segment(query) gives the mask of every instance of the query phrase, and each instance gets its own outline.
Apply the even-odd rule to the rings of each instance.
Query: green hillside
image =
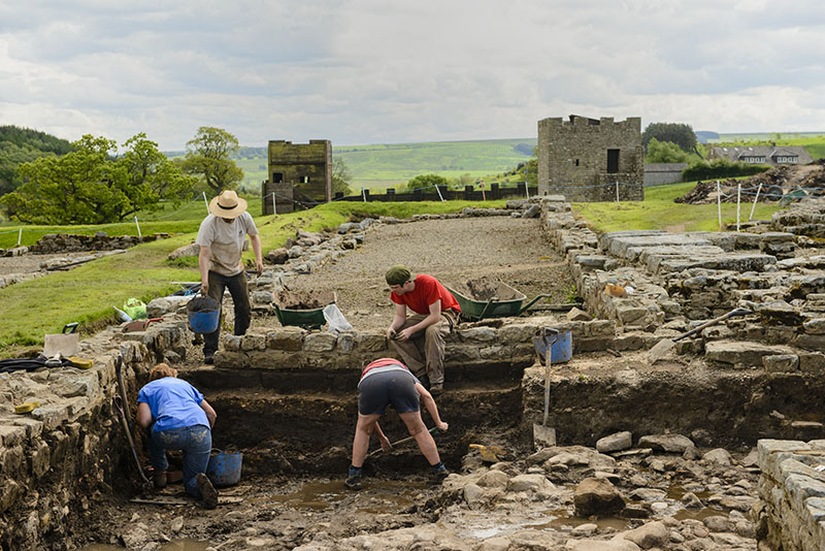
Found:
[[[474,178],[503,172],[515,168],[519,163],[528,161],[537,142],[536,138],[417,143],[340,146],[333,145],[333,156],[343,158],[352,175],[352,188],[380,189],[407,182],[417,175],[433,173],[449,178],[468,174]],[[249,191],[258,190],[261,182],[267,179],[267,157],[266,148],[243,147],[234,158],[245,174],[243,187]]]

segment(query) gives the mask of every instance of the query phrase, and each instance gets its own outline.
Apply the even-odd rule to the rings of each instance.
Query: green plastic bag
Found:
[[[123,305],[123,310],[134,320],[136,319],[147,318],[146,306],[143,302],[136,298],[128,298]]]

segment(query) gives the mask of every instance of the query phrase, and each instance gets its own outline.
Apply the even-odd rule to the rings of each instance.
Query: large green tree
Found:
[[[680,123],[651,123],[645,129],[642,134],[642,143],[647,149],[650,140],[654,138],[661,142],[668,142],[675,143],[683,151],[690,153],[698,153],[696,136],[691,125]]]
[[[72,150],[71,145],[67,140],[61,139],[43,132],[11,125],[0,126],[0,195],[13,191],[23,183],[18,171],[18,166],[25,162],[30,162],[40,157],[63,155]]]
[[[207,188],[216,194],[224,190],[237,188],[244,176],[244,172],[230,157],[239,150],[239,142],[235,136],[223,129],[213,127],[203,126],[198,129],[196,136],[187,143],[187,152],[180,165],[186,173],[200,177]]]
[[[332,174],[332,193],[342,192],[345,196],[351,193],[350,185],[352,176],[350,171],[342,157],[333,157]]]
[[[645,162],[650,163],[685,163],[689,161],[689,154],[681,149],[677,144],[670,142],[661,142],[653,137],[647,145],[647,154],[645,158]]]
[[[5,207],[10,218],[27,223],[52,224],[99,224],[121,221],[140,211],[153,212],[160,208],[159,201],[168,199],[177,202],[187,191],[191,192],[197,180],[183,173],[141,132],[122,144],[126,151],[118,157],[116,142],[105,138],[86,135],[72,145],[76,150],[59,157],[43,157],[31,162],[22,164],[19,169],[24,182],[17,190],[1,197],[0,202]]]
[[[408,181],[405,188],[410,191],[417,189],[429,188],[438,185],[448,185],[448,180],[444,177],[434,174],[427,174],[423,175],[419,175]]]

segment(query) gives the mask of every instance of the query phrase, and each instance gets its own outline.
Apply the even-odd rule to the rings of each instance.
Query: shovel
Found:
[[[559,332],[555,329],[546,327],[542,329],[541,340],[546,347],[545,352],[545,377],[544,400],[544,410],[543,423],[540,425],[536,423],[533,424],[533,432],[534,446],[539,449],[556,445],[556,433],[555,428],[547,426],[549,411],[550,385],[550,381],[552,357],[552,346],[558,338]],[[552,338],[548,336],[548,332],[552,334]]]
[[[676,342],[701,331],[706,328],[726,320],[732,317],[747,315],[752,311],[744,308],[737,308],[727,313],[708,321],[695,328],[672,339],[662,339],[648,351],[648,359],[651,364],[662,358],[666,354],[676,346]]]
[[[408,436],[390,444],[394,448],[400,445],[414,440],[415,436]],[[379,454],[383,451],[381,447],[366,455],[367,459],[375,456]],[[437,427],[432,427],[429,431],[431,435],[435,436],[442,431]]]
[[[60,334],[46,334],[44,338],[44,348],[43,355],[48,358],[52,358],[56,356],[68,357],[77,355],[78,349],[78,334],[74,332],[78,326],[78,322],[66,324]]]

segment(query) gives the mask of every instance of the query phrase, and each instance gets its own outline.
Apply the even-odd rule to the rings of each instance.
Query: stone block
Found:
[[[300,351],[303,346],[303,335],[306,332],[298,328],[283,328],[267,333],[267,348],[278,350],[293,351]]]
[[[463,341],[486,342],[490,342],[496,339],[496,330],[489,327],[474,327],[470,328],[459,328],[457,332],[458,338]]]
[[[2,514],[14,505],[24,492],[24,488],[14,480],[10,478],[5,478],[0,485],[0,514]]]
[[[726,364],[733,366],[739,365],[748,367],[757,366],[762,366],[762,357],[769,355],[778,355],[787,354],[792,351],[787,347],[763,345],[755,342],[745,341],[710,341],[705,344],[705,358],[710,361]]]
[[[598,337],[611,338],[615,336],[616,330],[616,323],[612,320],[594,320],[582,325],[582,336],[587,337]]]
[[[10,420],[11,424],[25,428],[25,437],[31,439],[39,437],[43,429],[43,423],[34,419],[27,417],[21,417]],[[0,438],[0,445],[2,445],[2,438]]]
[[[817,352],[798,353],[799,361],[799,370],[804,373],[820,374],[825,374],[825,353]]]
[[[825,335],[813,335],[805,334],[797,337],[796,342],[796,346],[806,350],[817,351],[825,350]]]
[[[345,332],[338,335],[337,339],[336,348],[340,353],[345,354],[349,354],[354,350],[355,346],[355,337],[353,333],[349,332]]]
[[[498,330],[499,339],[502,344],[509,345],[520,343],[530,343],[532,347],[532,339],[537,329],[537,325],[513,325],[509,326],[505,326]]]
[[[2,465],[2,473],[10,479],[20,479],[25,475],[26,463],[26,458],[22,445],[14,445],[16,446],[7,447],[0,449],[0,465]]]
[[[780,355],[766,355],[762,357],[762,363],[767,372],[794,372],[799,370],[799,358],[797,355],[789,354],[784,354]]]
[[[0,425],[0,442],[2,446],[8,448],[17,445],[26,440],[26,428],[24,427],[10,424]]]
[[[51,468],[50,451],[48,444],[42,441],[34,444],[31,452],[30,453],[30,471],[35,478],[39,479]]]
[[[808,334],[815,335],[825,335],[825,318],[816,318],[803,322],[803,327],[804,331]]]
[[[387,353],[389,349],[387,340],[385,334],[381,333],[358,333],[355,338],[355,349],[360,353],[376,352],[381,353]]]
[[[266,350],[267,346],[267,338],[265,335],[253,334],[247,334],[242,336],[240,349],[243,351]]]

